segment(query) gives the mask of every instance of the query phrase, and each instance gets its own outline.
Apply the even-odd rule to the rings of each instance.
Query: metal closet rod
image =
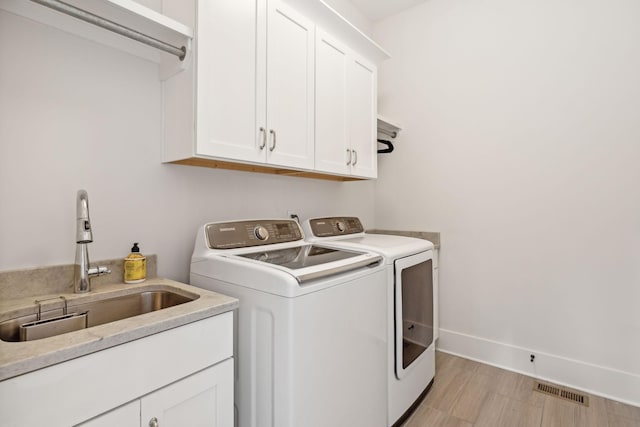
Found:
[[[180,48],[154,38],[147,35],[84,10],[58,0],[30,0],[34,2],[89,23],[103,28],[142,43],[177,56],[182,61],[186,54],[186,49],[184,46]]]
[[[381,133],[391,137],[392,138],[396,138],[397,136],[397,132],[395,131],[389,131],[385,129],[381,128],[378,128],[377,131]]]

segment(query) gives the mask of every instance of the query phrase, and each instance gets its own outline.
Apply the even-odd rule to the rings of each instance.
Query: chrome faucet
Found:
[[[107,274],[112,272],[105,266],[90,267],[89,263],[88,248],[87,244],[93,241],[92,233],[89,215],[88,193],[84,190],[79,190],[77,194],[77,209],[76,250],[74,272],[74,293],[83,293],[91,291],[91,277]]]

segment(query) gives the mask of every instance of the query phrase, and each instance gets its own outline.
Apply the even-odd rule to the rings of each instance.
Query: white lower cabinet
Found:
[[[142,427],[140,413],[141,400],[136,400],[99,416],[86,422],[79,424],[80,427],[111,427],[115,426],[122,427]]]
[[[108,427],[112,426],[127,427],[144,427],[148,426],[177,427],[187,426],[194,427],[213,427],[232,426],[234,421],[233,408],[233,393],[229,392],[233,389],[233,362],[231,358],[221,363],[195,374],[118,408],[108,412],[79,425],[83,427]]]
[[[197,427],[232,427],[234,422],[233,399],[233,359],[229,359],[219,364],[144,397],[141,401],[141,426],[180,427],[184,426]]]
[[[154,426],[154,417],[159,426],[209,426],[232,427],[234,422],[233,345],[233,311],[221,314],[141,338],[12,378],[0,382],[0,427],[15,427],[41,425],[62,426],[80,425],[84,427],[114,426],[123,427]]]

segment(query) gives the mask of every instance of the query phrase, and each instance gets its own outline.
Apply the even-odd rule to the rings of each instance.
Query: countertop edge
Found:
[[[156,285],[173,288],[199,295],[198,299],[176,306],[85,329],[35,341],[25,342],[10,342],[0,341],[0,381],[5,380],[109,348],[230,311],[239,306],[238,299],[167,279],[155,278],[134,286],[145,287]],[[125,286],[132,290],[132,285],[107,285],[102,289],[96,289],[96,293],[115,293]]]

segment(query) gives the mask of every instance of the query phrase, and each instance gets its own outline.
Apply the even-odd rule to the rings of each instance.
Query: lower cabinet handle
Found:
[[[259,129],[261,137],[261,144],[259,145],[259,149],[262,150],[265,148],[266,144],[266,139],[267,137],[265,128],[261,127]]]
[[[348,155],[348,160],[346,164],[346,165],[350,165],[351,163],[352,157],[351,150],[349,149],[346,150]]]
[[[155,417],[153,417],[149,422],[149,427],[159,427],[158,419]]]
[[[357,155],[357,151],[353,150],[352,150],[354,157],[354,159],[352,164],[354,167],[357,163],[358,159]]]
[[[272,136],[272,143],[270,147],[269,148],[270,151],[273,151],[276,147],[276,132],[272,129],[269,131]]]

